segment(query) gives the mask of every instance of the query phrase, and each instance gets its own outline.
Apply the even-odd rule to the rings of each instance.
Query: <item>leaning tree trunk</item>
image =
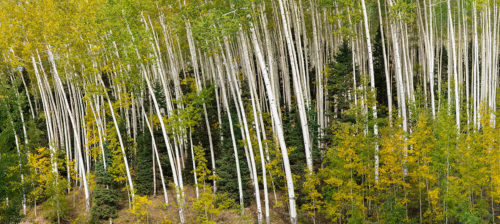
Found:
[[[242,214],[244,213],[244,201],[243,194],[240,168],[239,161],[238,150],[236,140],[234,133],[234,130],[232,118],[230,109],[224,81],[223,76],[224,76],[221,67],[220,69],[221,64],[220,59],[218,55],[215,55],[216,64],[217,68],[218,76],[220,80],[220,84],[222,95],[222,101],[227,113],[230,130],[232,143],[234,151],[235,161],[236,165],[237,177],[238,187],[239,191],[240,207]]]
[[[75,138],[75,142],[76,150],[78,150],[79,156],[79,166],[81,173],[84,186],[84,190],[86,201],[86,211],[90,211],[90,197],[88,185],[85,172],[85,168],[83,162],[83,158],[81,150],[80,139],[80,135],[78,131],[75,127],[77,127],[75,117],[74,117],[69,104],[66,99],[67,99],[64,90],[60,77],[59,77],[53,55],[49,46],[48,51],[49,60],[51,63],[54,75],[55,83],[54,85],[61,95],[67,113],[70,118],[71,122],[73,126],[73,133]]]
[[[293,83],[296,96],[296,100],[298,108],[299,116],[301,123],[301,127],[303,135],[304,146],[306,158],[307,167],[309,172],[313,172],[313,165],[311,149],[310,137],[305,104],[304,99],[303,86],[302,88],[300,73],[297,63],[297,58],[296,51],[294,45],[299,43],[294,43],[291,34],[290,28],[291,24],[290,23],[289,12],[287,6],[283,0],[279,0],[279,6],[281,14],[282,24],[282,31],[284,34],[287,45],[288,52],[289,56],[289,61],[291,65]]]
[[[177,175],[180,173],[177,170],[178,167],[174,159],[173,154],[170,143],[170,140],[167,134],[166,128],[159,107],[154,91],[148,77],[147,76],[145,71],[142,71],[144,80],[145,79],[149,93],[150,93],[157,115],[159,119],[162,132],[167,148],[167,151],[172,172],[174,183],[176,188],[175,192],[179,206],[179,213],[180,223],[184,223],[185,221],[183,209],[183,199],[180,192],[179,192],[181,188],[180,183],[178,179],[183,177]]]
[[[251,25],[250,28],[252,37],[252,41],[260,70],[261,70],[265,85],[267,95],[269,102],[269,108],[271,112],[271,117],[275,125],[276,129],[276,134],[280,145],[284,168],[289,200],[289,208],[290,220],[292,224],[297,224],[297,215],[295,198],[294,187],[288,154],[284,136],[283,126],[278,113],[278,109],[276,105],[272,86],[271,85],[270,79],[263,56],[262,55],[260,46],[257,39],[253,25]]]
[[[168,204],[168,196],[165,182],[163,172],[159,155],[154,137],[154,133],[147,116],[143,108],[142,112],[149,131],[151,136],[153,149],[155,157],[157,161],[156,162],[158,165],[163,190],[165,203]]]

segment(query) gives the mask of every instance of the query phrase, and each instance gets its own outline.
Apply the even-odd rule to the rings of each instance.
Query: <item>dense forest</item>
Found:
[[[500,131],[499,124],[500,24],[500,0],[60,0],[0,0],[0,223],[340,223],[500,223]]]

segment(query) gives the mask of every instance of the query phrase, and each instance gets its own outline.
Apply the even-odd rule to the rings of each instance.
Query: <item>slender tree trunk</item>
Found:
[[[143,111],[142,112],[149,131],[151,136],[153,149],[156,160],[156,164],[158,164],[158,169],[159,169],[162,186],[163,190],[165,203],[168,204],[168,196],[165,182],[163,172],[159,155],[157,148],[156,143],[154,136],[154,133],[143,107]]]
[[[284,0],[279,0],[279,6],[281,14],[283,30],[289,53],[292,72],[292,76],[298,109],[301,123],[301,127],[303,135],[304,146],[306,157],[306,161],[309,172],[313,172],[313,168],[312,153],[311,154],[312,147],[310,141],[310,137],[308,124],[305,104],[304,101],[303,91],[299,70],[297,66],[296,53],[291,35],[289,19],[289,14]]]
[[[455,93],[455,107],[457,132],[460,133],[460,112],[459,93],[460,93],[458,76],[457,67],[457,55],[455,45],[456,45],[455,41],[455,37],[454,26],[451,13],[451,4],[450,0],[447,0],[448,12],[449,31],[450,31],[451,50],[453,63],[453,74],[455,87],[454,91]]]
[[[222,95],[222,101],[227,113],[230,130],[235,159],[237,175],[238,187],[239,191],[240,205],[241,212],[243,215],[244,211],[244,203],[242,187],[241,175],[239,161],[238,150],[236,140],[234,135],[234,131],[232,118],[228,100],[227,97],[225,86],[225,82],[224,82],[222,69],[220,67],[220,60],[218,55],[215,55],[215,57],[218,75],[220,79],[220,84]]]
[[[363,13],[364,21],[365,35],[368,52],[368,63],[370,80],[371,88],[371,95],[375,96],[374,101],[372,105],[372,112],[375,122],[373,127],[375,138],[379,137],[378,136],[377,113],[376,95],[375,82],[374,68],[373,63],[373,57],[370,36],[368,21],[368,17],[364,0],[361,0],[362,9]],[[379,169],[378,171],[379,163],[379,158],[378,154],[379,150],[379,146],[377,142],[375,142],[375,178],[375,182],[378,183],[379,177]]]
[[[48,53],[49,61],[51,62],[54,75],[54,78],[56,82],[54,85],[59,92],[63,98],[63,102],[65,106],[67,112],[73,125],[73,131],[75,139],[76,150],[78,150],[79,154],[79,167],[81,172],[83,185],[84,185],[84,190],[86,201],[86,211],[90,211],[90,195],[89,191],[85,172],[85,168],[83,164],[83,159],[81,149],[80,140],[80,136],[78,130],[74,127],[78,127],[76,124],[76,120],[73,115],[71,111],[70,106],[66,99],[66,95],[63,88],[62,83],[59,77],[53,55],[49,46],[48,49]]]
[[[130,171],[127,158],[125,149],[125,145],[124,145],[119,127],[118,121],[115,114],[113,106],[110,99],[106,91],[106,96],[112,117],[113,121],[117,134],[120,145],[125,166],[125,169],[127,176],[129,187],[129,189],[132,201],[135,199],[135,193],[132,180]],[[103,86],[105,86],[102,80],[103,79],[100,80]]]
[[[288,194],[289,200],[289,206],[290,220],[292,224],[297,223],[297,217],[294,187],[288,155],[287,149],[285,141],[283,127],[278,113],[278,109],[275,102],[274,95],[270,80],[269,75],[267,71],[264,59],[262,55],[260,45],[258,44],[257,37],[253,25],[251,24],[250,29],[252,37],[252,41],[259,66],[261,70],[263,77],[266,89],[267,96],[269,101],[269,105],[271,113],[271,117],[276,127],[276,135],[277,135],[282,154],[285,174],[285,178],[287,183]]]
[[[174,159],[169,137],[168,137],[166,129],[156,97],[151,84],[144,70],[143,72],[143,76],[146,82],[148,90],[152,98],[154,104],[155,110],[158,116],[163,136],[167,147],[167,151],[171,168],[172,170],[173,178],[175,186],[176,187],[175,192],[179,206],[179,213],[180,223],[184,223],[185,221],[183,209],[184,203],[184,199],[181,195],[181,191],[183,188],[179,179],[182,179],[182,176],[179,176],[178,167],[179,167],[176,163]]]

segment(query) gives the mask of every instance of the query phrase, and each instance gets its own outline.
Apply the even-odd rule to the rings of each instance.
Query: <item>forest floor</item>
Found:
[[[154,224],[171,223],[179,223],[178,208],[174,205],[165,206],[163,194],[158,194],[155,196],[150,196],[147,198],[153,202],[148,211],[148,223]],[[61,223],[82,224],[87,223],[90,218],[89,213],[85,212],[85,202],[83,190],[77,190],[70,192],[67,196],[68,213],[65,217],[61,219]],[[236,209],[224,210],[218,215],[212,218],[217,223],[238,223],[242,224],[257,223],[255,203],[245,208],[244,214],[242,214]],[[27,209],[27,214],[20,224],[48,224],[53,223],[44,216],[45,211],[43,205],[37,205],[36,211],[36,215],[33,207]],[[113,219],[113,223],[117,224],[139,223],[136,218],[131,212],[126,198],[120,204],[120,209],[118,212],[118,218]],[[185,215],[186,223],[196,223],[196,211],[192,210],[192,202],[195,197],[195,189],[191,186],[185,186],[186,203],[185,210]],[[288,214],[283,207],[279,208],[273,208],[273,196],[269,194],[270,204],[270,210],[272,223],[287,223]],[[174,200],[174,196],[172,191],[168,191],[169,200]],[[262,209],[264,214],[264,206],[262,203]]]

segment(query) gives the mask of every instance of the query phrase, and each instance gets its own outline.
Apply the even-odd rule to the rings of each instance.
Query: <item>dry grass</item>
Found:
[[[152,202],[148,214],[148,222],[152,224],[170,223],[179,223],[178,206],[175,202],[175,195],[169,189],[168,196],[170,204],[166,205],[162,194],[148,197]],[[68,216],[61,223],[81,224],[88,223],[89,215],[85,210],[85,203],[83,191],[78,189],[70,193],[67,197],[69,207],[70,207]],[[248,224],[257,222],[255,202],[245,209],[244,214],[240,214],[240,211],[236,209],[226,210],[222,211],[218,216],[211,218],[218,223]],[[190,186],[186,186],[185,191],[186,202],[184,206],[184,211],[186,223],[196,223],[196,212],[191,209],[192,202],[195,197],[194,188]],[[33,208],[30,208],[26,217],[22,220],[21,224],[29,224],[33,223],[40,224],[47,224],[52,223],[43,216],[43,205],[37,205],[37,215],[35,216]],[[136,222],[135,216],[131,214],[127,200],[121,201],[121,208],[118,212],[118,217],[112,221],[116,224],[119,223],[127,224]],[[288,223],[287,219],[288,215],[284,208],[274,208],[273,197],[271,194],[269,198],[271,202],[270,206],[272,223]]]

